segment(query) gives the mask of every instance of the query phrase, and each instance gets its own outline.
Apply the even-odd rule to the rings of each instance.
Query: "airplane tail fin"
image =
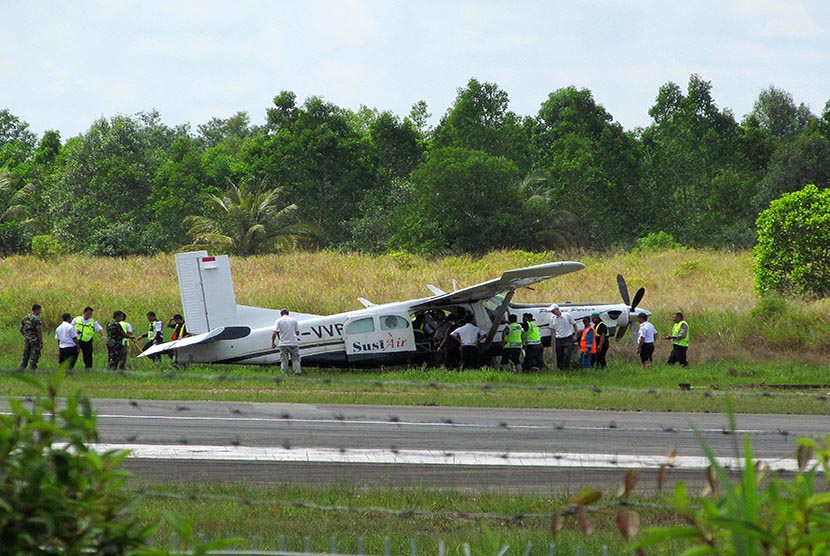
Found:
[[[236,300],[228,256],[209,256],[207,251],[195,251],[175,254],[175,258],[184,316],[188,332],[195,334],[204,333],[221,326],[234,325],[236,320]]]

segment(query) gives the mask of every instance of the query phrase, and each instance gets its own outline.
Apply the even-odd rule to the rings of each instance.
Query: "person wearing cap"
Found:
[[[95,333],[99,334],[101,339],[105,341],[102,325],[92,318],[93,311],[92,307],[88,306],[84,308],[82,315],[76,317],[71,321],[75,327],[78,334],[78,346],[83,356],[84,366],[85,370],[90,370],[93,365],[93,338]]]
[[[681,367],[688,367],[687,355],[687,351],[689,343],[689,330],[688,323],[684,320],[684,316],[682,312],[676,312],[673,317],[674,324],[671,335],[666,335],[664,339],[671,340],[672,344],[672,351],[667,362],[670,366],[678,362]]]
[[[656,329],[648,320],[648,315],[644,312],[638,314],[639,325],[638,342],[638,351],[643,368],[645,368],[652,362],[652,358],[654,351],[654,343],[657,333]]]
[[[276,348],[276,339],[279,338],[279,348],[281,360],[281,369],[284,374],[288,374],[288,362],[290,357],[294,375],[301,375],[301,370],[299,346],[300,332],[297,320],[289,316],[289,311],[283,308],[280,312],[280,316],[275,322],[272,333],[271,344],[271,348]]]
[[[549,325],[553,339],[555,353],[557,365],[559,369],[567,369],[570,365],[571,354],[577,333],[577,326],[572,316],[568,313],[562,313],[558,304],[552,304],[549,308],[551,316]]]
[[[592,365],[596,368],[606,368],[607,364],[606,355],[609,348],[608,333],[609,333],[607,325],[602,320],[598,312],[591,313],[591,321],[593,322],[594,326],[596,342],[596,353]]]

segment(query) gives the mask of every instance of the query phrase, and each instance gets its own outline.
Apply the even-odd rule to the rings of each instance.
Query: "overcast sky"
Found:
[[[731,109],[739,120],[748,113],[761,90],[774,84],[819,114],[830,97],[830,2],[823,0],[601,0],[495,1],[359,0],[277,1],[212,0],[194,1],[119,0],[85,1],[0,0],[0,105],[27,122],[36,133],[58,128],[64,140],[87,130],[96,118],[158,109],[166,125],[190,123],[193,129],[212,118],[247,110],[253,123],[260,124],[271,101],[281,90],[292,90],[300,101],[316,95],[342,107],[356,109],[363,105],[405,116],[417,100],[427,101],[434,125],[471,77],[496,84],[508,93],[512,112],[534,116],[550,92],[571,85],[588,90],[627,129],[650,124],[648,112],[661,85],[671,80],[685,87],[692,72],[711,82],[718,107]]]

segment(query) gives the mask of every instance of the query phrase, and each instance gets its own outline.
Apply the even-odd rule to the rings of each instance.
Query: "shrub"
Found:
[[[19,223],[13,221],[0,224],[0,256],[7,256],[22,251],[23,246],[22,235],[22,230]]]
[[[636,252],[655,251],[674,249],[682,248],[683,246],[675,240],[672,234],[662,231],[650,233],[643,237],[637,239],[637,246],[634,251]]]
[[[756,288],[761,295],[774,290],[783,294],[823,297],[830,295],[830,208],[830,190],[826,189],[820,191],[816,186],[809,184],[800,191],[785,194],[771,203],[769,208],[761,213],[757,220],[758,242],[754,250],[756,258]]]
[[[31,246],[33,254],[37,257],[44,260],[55,258],[65,253],[66,249],[62,243],[51,235],[38,235],[33,237]]]

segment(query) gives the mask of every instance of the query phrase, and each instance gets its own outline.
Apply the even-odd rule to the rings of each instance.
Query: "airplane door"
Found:
[[[410,356],[415,350],[415,343],[413,330],[408,316],[399,314],[383,314],[349,318],[344,325],[344,337],[347,359],[350,363],[358,363],[362,361],[383,362],[390,364],[407,362]]]

